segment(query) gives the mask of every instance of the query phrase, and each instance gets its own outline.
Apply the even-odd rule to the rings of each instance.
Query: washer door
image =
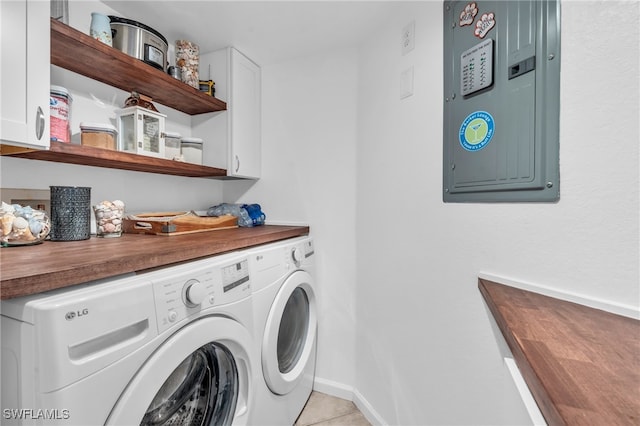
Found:
[[[305,368],[314,353],[317,327],[316,304],[315,294],[312,285],[312,278],[306,271],[296,271],[285,280],[275,298],[267,319],[262,349],[262,366],[265,379],[268,386],[272,392],[282,395],[289,393],[303,377]]]
[[[251,376],[249,354],[251,338],[247,330],[234,320],[218,317],[206,317],[190,324],[181,329],[160,346],[137,373],[117,402],[106,423],[110,425],[188,425],[193,426],[241,424],[247,411]]]

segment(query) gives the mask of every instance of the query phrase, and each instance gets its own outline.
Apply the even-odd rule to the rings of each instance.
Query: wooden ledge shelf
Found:
[[[189,163],[145,156],[141,155],[86,146],[52,141],[49,150],[29,150],[11,149],[6,146],[2,146],[2,155],[7,156],[30,159],[107,168],[189,177],[210,178],[221,178],[227,176],[227,170]]]
[[[640,321],[593,308],[492,282],[479,278],[479,288],[511,351],[520,371],[546,420],[549,425],[640,425]]]
[[[151,97],[155,102],[191,115],[227,110],[225,102],[202,92],[137,59],[130,56],[54,19],[51,19],[51,63],[63,68],[128,92],[135,91]]]

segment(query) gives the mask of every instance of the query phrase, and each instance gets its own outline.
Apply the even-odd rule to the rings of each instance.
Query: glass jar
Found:
[[[198,164],[202,165],[203,159],[203,140],[199,138],[181,138],[181,149],[183,157],[185,162],[191,163]]]
[[[179,133],[169,132],[165,132],[165,158],[172,160],[181,160],[181,136]]]
[[[93,206],[93,210],[96,218],[96,237],[107,238],[120,237],[122,233],[123,218],[125,206],[123,202],[119,200],[113,201],[103,201],[97,205]]]
[[[81,136],[81,144],[106,149],[113,150],[117,150],[117,132],[116,127],[110,124],[92,123],[80,122]]]

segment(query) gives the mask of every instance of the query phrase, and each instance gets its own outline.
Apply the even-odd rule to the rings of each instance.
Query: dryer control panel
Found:
[[[250,296],[251,292],[248,262],[247,258],[240,258],[223,264],[211,265],[211,261],[195,262],[189,268],[189,264],[178,267],[155,272],[152,278],[158,326],[160,332],[165,330],[185,319],[210,308],[234,302]]]

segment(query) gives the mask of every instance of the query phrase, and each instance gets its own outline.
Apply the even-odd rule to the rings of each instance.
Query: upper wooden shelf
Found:
[[[14,157],[82,165],[162,174],[189,177],[214,178],[226,177],[226,170],[201,165],[158,158],[82,145],[51,141],[49,150],[35,150],[13,147],[5,145],[0,145],[0,154]]]
[[[58,66],[128,92],[134,91],[151,97],[155,102],[191,115],[226,110],[226,103],[202,92],[137,59],[130,56],[54,19],[51,19],[51,63]]]

